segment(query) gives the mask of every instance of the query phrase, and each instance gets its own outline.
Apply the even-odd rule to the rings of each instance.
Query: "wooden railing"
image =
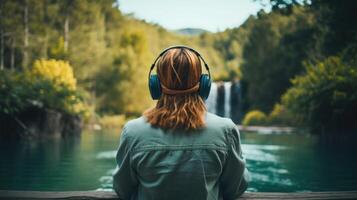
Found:
[[[59,192],[39,191],[12,191],[0,190],[0,199],[5,199],[9,200],[18,199],[29,199],[33,200],[40,199],[91,199],[95,200],[100,199],[108,200],[113,199],[118,199],[115,193],[110,191],[63,191]],[[338,192],[314,192],[292,193],[277,193],[255,192],[247,192],[242,195],[239,199],[246,200],[250,200],[257,199],[261,200],[270,199],[268,200],[277,199],[284,199],[288,200],[297,199],[309,199],[307,200],[316,199],[357,199],[357,191],[340,191]]]

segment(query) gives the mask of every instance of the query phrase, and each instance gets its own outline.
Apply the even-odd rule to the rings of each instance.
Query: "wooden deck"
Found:
[[[117,199],[116,193],[109,191],[82,191],[54,192],[32,191],[10,191],[0,190],[0,199],[5,199],[9,200],[14,199],[24,199],[28,200],[45,199],[72,199],[91,199],[95,200],[100,199],[108,200],[113,199]],[[357,199],[357,191],[341,191],[337,192],[315,192],[293,193],[269,193],[261,192],[257,193],[253,192],[247,192],[243,194],[244,195],[238,199],[247,200],[261,200],[284,199],[288,200],[299,199],[305,199],[309,200],[316,199]]]

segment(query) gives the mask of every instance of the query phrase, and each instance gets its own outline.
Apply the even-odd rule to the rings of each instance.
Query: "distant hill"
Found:
[[[174,30],[174,32],[182,35],[187,35],[192,36],[199,35],[203,33],[210,32],[208,31],[203,29],[197,28],[182,28],[184,29],[180,29]]]

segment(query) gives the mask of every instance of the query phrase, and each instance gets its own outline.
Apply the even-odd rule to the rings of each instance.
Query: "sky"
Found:
[[[132,13],[136,18],[143,19],[149,22],[158,24],[169,30],[174,30],[184,28],[201,28],[212,32],[223,31],[228,28],[239,27],[250,15],[254,15],[261,9],[270,10],[267,6],[265,7],[260,3],[253,0],[119,0],[119,7],[122,12],[126,14]]]

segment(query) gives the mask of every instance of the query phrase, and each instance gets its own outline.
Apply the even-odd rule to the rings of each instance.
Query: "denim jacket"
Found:
[[[117,166],[113,178],[113,188],[120,199],[143,200],[149,199],[160,200],[190,199],[199,200],[210,199],[214,200],[219,199],[236,199],[246,190],[249,178],[241,148],[239,131],[236,125],[230,119],[219,117],[211,113],[207,113],[205,117],[206,121],[206,127],[202,129],[190,131],[166,130],[152,126],[142,117],[127,122],[122,131],[119,147],[116,158]]]

